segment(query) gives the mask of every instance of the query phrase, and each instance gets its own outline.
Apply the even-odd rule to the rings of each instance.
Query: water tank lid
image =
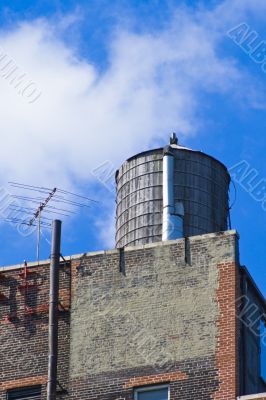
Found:
[[[178,144],[178,139],[173,137],[170,139],[170,144],[167,146],[144,151],[134,155],[127,159],[125,162],[128,162],[137,158],[141,156],[146,156],[152,154],[158,153],[163,155],[165,148],[171,149],[182,150],[191,152],[201,154],[208,158],[213,160],[221,165],[226,171],[230,181],[230,175],[226,167],[223,163],[212,156],[198,150],[194,150],[188,147],[182,146]],[[119,168],[116,173],[116,182],[118,177],[119,172]],[[171,143],[172,142],[177,142],[175,143]]]
[[[150,154],[159,153],[163,154],[164,147],[159,147],[161,148],[157,148],[149,150],[148,150],[138,153],[133,156],[129,157],[126,161],[127,162],[137,158],[141,156],[145,156]],[[185,147],[178,144],[171,144],[167,146],[169,148],[181,150],[185,150],[195,152],[199,152],[199,151],[191,149],[192,148]]]

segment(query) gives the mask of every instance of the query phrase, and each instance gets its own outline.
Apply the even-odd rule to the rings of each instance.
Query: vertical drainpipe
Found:
[[[53,220],[52,246],[51,253],[50,278],[49,310],[49,351],[48,372],[47,395],[47,400],[56,400],[57,375],[57,369],[58,347],[58,308],[59,286],[59,273],[60,253],[61,231],[61,220]]]
[[[175,203],[174,196],[174,157],[171,151],[171,146],[164,147],[163,156],[163,213],[162,236],[162,241],[172,240],[184,237],[183,227],[184,211],[184,207],[182,202]]]

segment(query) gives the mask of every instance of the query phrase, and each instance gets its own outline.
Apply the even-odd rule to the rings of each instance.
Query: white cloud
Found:
[[[238,68],[236,62],[231,58],[219,57],[216,47],[227,33],[221,28],[234,20],[233,12],[247,10],[254,2],[226,1],[211,12],[201,11],[193,15],[186,9],[178,9],[167,29],[156,34],[138,34],[118,29],[109,45],[109,67],[102,73],[91,63],[89,53],[87,60],[77,58],[74,50],[66,45],[57,34],[56,24],[45,20],[23,23],[11,32],[0,32],[0,45],[39,87],[43,95],[33,104],[28,104],[7,81],[0,77],[0,108],[4,111],[1,116],[0,181],[12,180],[35,184],[68,187],[93,179],[90,171],[105,160],[111,160],[116,166],[133,153],[144,149],[154,140],[158,140],[171,131],[187,136],[195,134],[202,121],[198,121],[198,112],[201,106],[199,95],[202,91],[232,95],[241,94],[241,82],[247,81],[245,73]],[[265,7],[263,2],[257,1],[256,12]],[[65,26],[61,22],[60,30]]]

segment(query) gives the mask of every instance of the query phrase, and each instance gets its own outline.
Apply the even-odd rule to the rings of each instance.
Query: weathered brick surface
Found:
[[[120,255],[117,251],[84,257],[73,270],[71,329],[70,378],[70,397],[74,399],[83,398],[114,400],[120,397],[127,399],[133,399],[133,381],[137,387],[146,384],[169,382],[171,387],[171,399],[235,399],[237,393],[236,352],[236,313],[231,314],[237,290],[236,286],[237,262],[237,237],[228,233],[223,235],[209,235],[190,238],[188,242],[184,240],[129,249]],[[227,346],[223,354],[220,343]],[[170,378],[177,374],[175,380]]]
[[[218,375],[220,382],[218,392],[217,390],[213,395],[214,400],[230,399],[235,399],[238,393],[239,378],[238,373],[239,369],[238,360],[239,362],[238,347],[239,323],[237,316],[237,311],[236,300],[239,296],[240,292],[239,278],[240,276],[238,266],[236,263],[225,262],[218,265],[219,273],[219,285],[217,293],[217,298],[220,311],[217,323],[219,335],[217,342],[216,355],[216,360]]]
[[[57,397],[78,400],[114,400],[119,399],[132,400],[135,387],[153,384],[169,383],[171,391],[171,400],[197,400],[218,399],[235,400],[238,393],[236,352],[238,337],[238,330],[234,306],[238,288],[237,235],[232,232],[191,237],[187,240],[182,239],[172,242],[158,243],[141,247],[88,254],[73,258],[70,270],[62,271],[60,278],[60,292],[62,309],[68,308],[71,302],[71,314],[65,313],[60,314],[59,364],[59,381],[68,392]],[[18,290],[18,285],[21,280],[16,270],[6,271],[7,280],[0,281],[0,289],[9,298],[1,304],[0,356],[2,361],[0,367],[0,400],[4,400],[6,388],[39,383],[43,384],[43,398],[45,398],[45,383],[47,372],[47,325],[48,277],[49,267],[42,265],[35,269],[37,274],[34,278],[40,286],[28,294],[27,304],[30,312],[25,316],[24,296]],[[11,323],[5,323],[3,317],[9,313],[15,318]]]
[[[42,265],[35,268],[28,268],[31,272],[27,278],[28,288],[25,288],[26,281],[21,275],[23,269],[8,270],[1,274],[2,278],[0,281],[0,292],[6,296],[6,300],[0,301],[0,399],[6,399],[6,390],[14,388],[39,384],[43,384],[43,398],[45,398],[45,389],[47,381],[48,347],[48,313],[49,291],[49,269],[48,265]],[[68,380],[69,336],[69,313],[60,311],[59,322],[59,380],[62,385],[66,387]],[[60,295],[62,302],[65,306],[69,305],[70,281],[69,267],[60,269]]]
[[[13,379],[9,381],[5,381],[1,383],[0,382],[0,387],[1,391],[5,391],[11,389],[12,389],[20,387],[24,387],[33,385],[37,385],[46,384],[47,380],[47,375],[45,375],[41,376],[29,377],[17,379]]]
[[[134,391],[134,387],[156,384],[161,384],[166,383],[170,385],[171,399],[197,399],[201,400],[206,399],[210,399],[213,392],[219,385],[216,381],[215,360],[210,358],[205,358],[178,364],[171,367],[175,371],[184,371],[182,372],[176,372],[154,371],[153,367],[138,369],[121,370],[116,372],[111,372],[98,375],[90,375],[83,378],[78,378],[71,381],[71,399],[113,400],[120,399],[133,400]]]
[[[157,375],[145,375],[137,377],[134,377],[130,379],[124,384],[124,388],[128,388],[133,387],[155,384],[159,383],[175,381],[184,380],[188,378],[188,375],[183,372],[176,371],[178,372],[171,372],[163,374],[158,373]]]

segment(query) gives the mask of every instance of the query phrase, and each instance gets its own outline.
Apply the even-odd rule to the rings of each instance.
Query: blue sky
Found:
[[[0,15],[0,47],[8,59],[36,85],[37,100],[32,103],[19,94],[14,85],[4,79],[0,60],[0,93],[2,142],[0,152],[0,187],[13,193],[8,181],[16,181],[35,185],[66,188],[101,201],[75,217],[63,219],[63,238],[62,253],[66,255],[113,247],[114,223],[114,194],[112,186],[106,188],[91,172],[107,160],[115,169],[127,158],[137,152],[167,143],[169,134],[175,130],[183,144],[210,154],[222,161],[229,168],[242,162],[257,171],[257,181],[266,179],[265,155],[266,101],[266,74],[258,63],[234,41],[227,32],[243,22],[258,34],[258,43],[266,39],[265,17],[266,5],[263,0],[187,1],[29,1],[2,1]],[[242,175],[238,173],[236,180],[237,197],[232,212],[232,225],[240,234],[241,263],[248,267],[262,291],[266,295],[265,262],[266,212],[259,201],[252,196],[252,186],[238,183]],[[7,265],[35,259],[36,247],[36,233],[23,238],[14,226],[3,222],[0,226],[1,238],[0,265]],[[42,231],[41,258],[48,258],[50,235],[48,231]]]

